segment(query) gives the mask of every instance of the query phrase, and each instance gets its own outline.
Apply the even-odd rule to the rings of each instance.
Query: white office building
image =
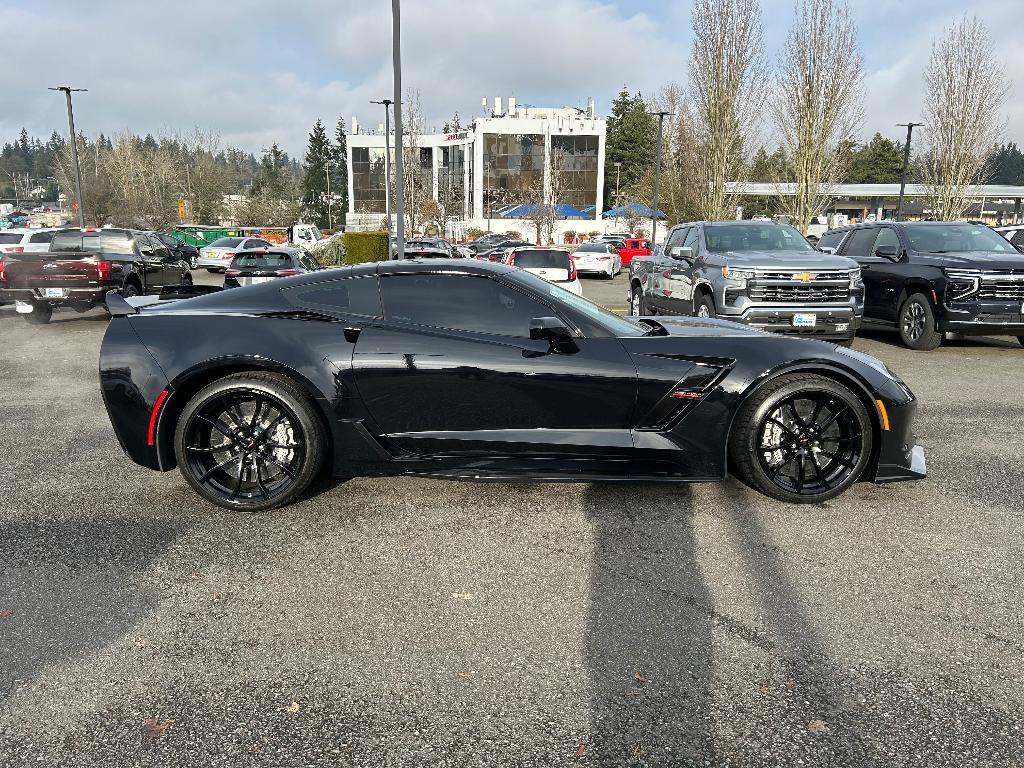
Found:
[[[476,118],[469,127],[448,134],[418,134],[414,139],[415,151],[410,169],[407,151],[405,173],[417,174],[417,193],[459,208],[459,218],[450,225],[448,234],[457,236],[469,226],[495,231],[518,231],[531,240],[536,230],[532,221],[515,215],[523,213],[523,206],[537,205],[538,191],[543,188],[547,204],[556,206],[555,239],[560,241],[565,231],[590,232],[606,229],[600,217],[604,190],[605,120],[595,117],[592,102],[586,111],[574,107],[544,108],[517,105],[514,98],[509,98],[503,110],[502,98],[496,98],[488,116]],[[380,227],[385,211],[385,136],[382,127],[366,132],[354,118],[347,137],[349,210],[345,223],[354,230]],[[387,137],[394,157],[394,135]],[[407,147],[412,143],[407,130]]]

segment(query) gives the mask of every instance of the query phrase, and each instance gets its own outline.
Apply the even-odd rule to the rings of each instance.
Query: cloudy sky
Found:
[[[90,89],[76,97],[76,127],[90,135],[129,128],[139,133],[185,131],[196,125],[219,133],[222,143],[256,152],[276,140],[290,153],[302,156],[310,126],[319,117],[332,126],[339,115],[373,126],[381,121],[380,108],[367,102],[391,95],[391,21],[389,0],[176,0],[172,3],[101,0],[0,0],[5,75],[0,94],[0,141],[13,139],[22,126],[39,137],[67,129],[63,98],[46,87],[65,83]],[[622,85],[649,94],[672,80],[684,81],[690,41],[690,3],[650,0],[405,0],[403,7],[403,75],[405,84],[419,89],[428,125],[439,125],[456,110],[463,119],[479,113],[481,97],[515,96],[521,104],[582,106],[593,96],[602,115]],[[921,73],[933,36],[963,13],[964,3],[953,0],[850,0],[859,25],[865,64],[865,136],[877,130],[898,138],[894,123],[919,118]],[[988,24],[1012,85],[1004,117],[1008,122],[1007,138],[1024,145],[1024,48],[1021,44],[1020,0],[976,0],[969,7]],[[769,57],[776,58],[791,17],[791,0],[762,0]]]

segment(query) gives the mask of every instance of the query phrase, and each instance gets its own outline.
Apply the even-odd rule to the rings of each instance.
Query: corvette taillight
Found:
[[[293,276],[299,274],[299,271],[295,269],[282,269],[275,272],[276,275],[282,277]]]
[[[111,262],[100,260],[95,263],[98,279],[101,283],[110,280],[111,268]]]

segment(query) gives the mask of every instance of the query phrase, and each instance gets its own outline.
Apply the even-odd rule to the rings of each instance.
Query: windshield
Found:
[[[904,230],[914,250],[921,252],[940,253],[977,251],[1017,253],[1016,248],[1002,236],[984,225],[975,225],[951,223],[949,224],[930,224],[906,225]]]
[[[543,250],[517,250],[514,255],[515,266],[525,269],[536,268],[551,268],[570,269],[569,253],[565,251]]]
[[[231,267],[237,269],[278,269],[287,268],[292,266],[291,257],[285,254],[275,253],[260,253],[249,255],[250,254],[236,256],[231,263]]]
[[[209,247],[220,248],[235,248],[241,243],[244,238],[235,238],[223,237],[225,238],[220,238],[212,242]]]
[[[591,243],[585,243],[576,248],[577,252],[597,252],[606,253],[608,248],[607,244],[602,242],[600,243],[593,242]]]
[[[19,233],[8,233],[0,232],[0,244],[20,243],[23,236]]]
[[[568,306],[587,315],[590,319],[616,337],[635,337],[645,335],[650,329],[627,320],[587,299],[573,293],[556,284],[550,283],[530,272],[518,271],[508,276],[527,284],[541,295],[548,295],[557,302]]]
[[[756,251],[813,251],[814,249],[796,229],[788,225],[770,224],[710,224],[703,227],[708,250],[714,253]]]

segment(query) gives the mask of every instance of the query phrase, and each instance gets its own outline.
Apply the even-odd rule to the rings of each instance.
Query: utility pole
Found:
[[[651,238],[652,248],[656,241],[656,235],[658,215],[658,204],[660,180],[662,147],[664,117],[671,113],[664,111],[660,111],[652,114],[658,116],[658,135],[656,157],[655,179],[654,184],[652,223],[652,229]]]
[[[74,124],[71,92],[83,92],[88,89],[61,86],[47,88],[53,91],[61,91],[65,93],[67,106],[72,157],[75,168],[76,191],[78,211],[79,227],[85,228],[85,219],[84,202],[82,196],[82,188],[81,171],[77,148],[77,139]]]
[[[620,184],[621,162],[615,162],[614,164],[616,168],[616,176],[615,199],[615,205],[619,205],[620,193]]]
[[[912,122],[905,124],[897,124],[899,127],[907,127],[907,136],[905,145],[898,205],[896,215],[896,220],[900,221],[902,217],[903,204],[908,172],[912,134],[914,127],[923,126],[923,123],[917,123]]]
[[[391,218],[390,153],[390,113],[389,109],[392,103],[390,99],[385,99],[377,101],[371,101],[370,103],[383,105],[385,109],[385,142],[386,146],[385,157],[385,199],[386,229],[388,236],[390,251]]]
[[[327,156],[326,161],[325,177],[326,181],[329,223],[329,229],[333,229],[332,204],[330,188],[330,158]]]
[[[396,202],[397,224],[397,249],[395,258],[404,259],[404,185],[403,162],[403,134],[401,104],[401,97],[400,6],[400,0],[392,0],[393,34],[393,60],[394,100],[396,143]]]

